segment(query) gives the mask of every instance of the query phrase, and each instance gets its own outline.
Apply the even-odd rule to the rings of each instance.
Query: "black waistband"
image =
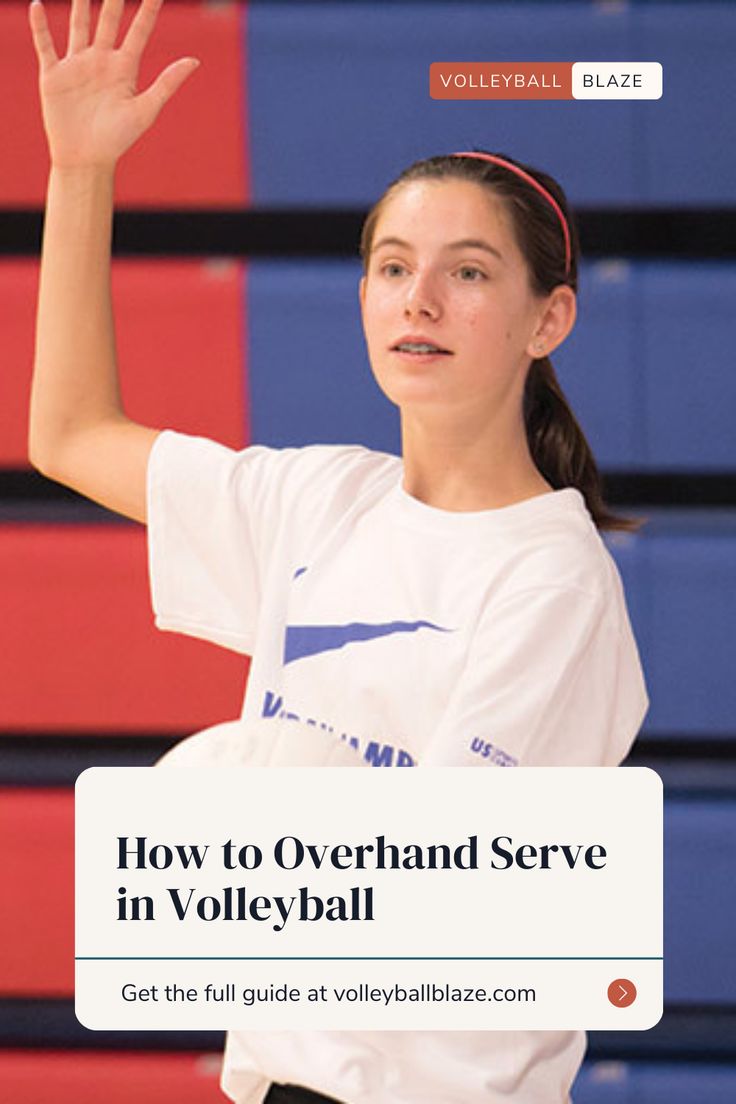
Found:
[[[341,1104],[341,1102],[317,1092],[300,1086],[288,1084],[279,1084],[273,1083],[265,1099],[263,1104]]]

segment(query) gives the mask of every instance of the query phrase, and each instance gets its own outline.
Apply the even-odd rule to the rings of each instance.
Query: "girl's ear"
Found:
[[[364,274],[359,281],[359,299],[361,310],[363,309],[365,297],[365,292],[366,278]]]
[[[534,359],[550,355],[565,339],[574,327],[577,312],[575,291],[567,285],[559,285],[548,296],[534,332],[526,349],[527,355]]]

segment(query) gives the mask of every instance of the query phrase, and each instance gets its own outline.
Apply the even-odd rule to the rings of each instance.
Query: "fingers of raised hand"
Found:
[[[163,0],[140,0],[138,9],[122,44],[122,49],[133,56],[141,54],[154,28]],[[29,4],[29,20],[34,45],[41,67],[45,68],[59,61],[54,45],[43,3],[36,1]],[[90,0],[71,0],[71,4],[67,48],[67,56],[88,48],[90,36]],[[103,0],[98,20],[94,41],[95,47],[114,48],[125,6],[125,0]]]
[[[41,2],[34,2],[29,5],[29,21],[34,45],[41,69],[45,69],[56,63],[58,59],[48,24],[47,17]]]
[[[140,0],[135,16],[127,32],[121,47],[125,52],[135,56],[141,54],[153,30],[163,0]],[[95,37],[95,45],[105,48],[114,48],[125,6],[125,0],[103,0]]]
[[[126,0],[103,0],[98,19],[94,42],[95,46],[101,48],[114,48]]]
[[[72,4],[70,16],[67,52],[67,56],[82,50],[88,46],[89,42],[90,10],[90,0],[72,0]]]
[[[154,28],[155,23],[162,4],[164,0],[142,0],[122,44],[122,49],[134,55],[141,54]]]

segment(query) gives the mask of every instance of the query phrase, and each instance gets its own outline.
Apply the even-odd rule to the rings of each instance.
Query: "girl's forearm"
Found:
[[[118,382],[111,291],[111,241],[115,166],[102,165],[71,169],[52,168],[49,177],[41,262],[36,329],[36,346],[31,402],[29,451],[32,463],[51,475],[62,470],[65,447],[74,435],[107,421],[124,419]]]

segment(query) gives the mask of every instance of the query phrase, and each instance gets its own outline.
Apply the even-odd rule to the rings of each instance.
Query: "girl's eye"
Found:
[[[397,262],[387,262],[382,265],[380,271],[385,275],[392,277],[401,274],[404,270],[404,266]]]
[[[477,282],[486,278],[484,272],[475,266],[465,265],[458,270],[459,277],[465,282]]]

